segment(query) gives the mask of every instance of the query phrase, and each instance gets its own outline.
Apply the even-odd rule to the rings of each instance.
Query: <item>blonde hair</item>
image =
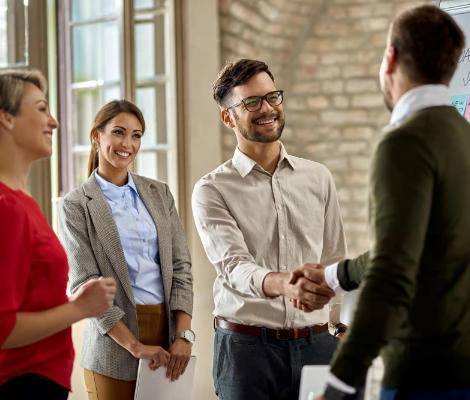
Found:
[[[14,116],[18,114],[20,106],[24,93],[24,87],[26,82],[36,85],[45,95],[47,90],[47,82],[42,73],[38,70],[6,70],[0,72],[0,109],[9,113]]]

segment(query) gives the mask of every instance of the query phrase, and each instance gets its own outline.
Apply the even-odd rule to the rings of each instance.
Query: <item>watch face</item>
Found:
[[[183,332],[184,334],[184,338],[190,341],[190,342],[194,342],[195,340],[195,333],[191,330],[187,330]]]

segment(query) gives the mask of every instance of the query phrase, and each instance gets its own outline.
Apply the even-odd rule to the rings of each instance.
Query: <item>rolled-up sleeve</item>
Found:
[[[223,277],[226,285],[245,295],[259,297],[266,297],[262,287],[265,276],[272,271],[256,264],[255,260],[248,250],[244,237],[228,207],[219,191],[210,183],[203,179],[195,185],[192,196],[192,207],[195,224],[209,260],[214,266],[218,275]]]
[[[66,198],[59,203],[59,236],[66,250],[70,267],[70,289],[72,293],[76,292],[84,283],[94,278],[98,278],[102,275],[95,257],[88,233],[86,222],[86,216],[82,205],[70,199]],[[123,318],[125,314],[123,310],[114,304],[112,307],[99,317],[95,318],[99,332],[104,335],[112,328]]]

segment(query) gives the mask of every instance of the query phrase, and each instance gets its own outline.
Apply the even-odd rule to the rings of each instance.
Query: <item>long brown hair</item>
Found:
[[[99,163],[98,151],[93,138],[95,132],[102,132],[109,121],[121,113],[127,113],[135,115],[142,127],[142,133],[145,133],[145,121],[141,110],[133,103],[124,99],[119,100],[114,100],[104,105],[98,112],[95,117],[93,126],[90,132],[90,139],[91,147],[88,164],[88,177],[98,167]]]

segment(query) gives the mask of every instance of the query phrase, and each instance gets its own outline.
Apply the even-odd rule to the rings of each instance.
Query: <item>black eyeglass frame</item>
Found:
[[[243,104],[245,108],[248,112],[255,112],[260,110],[262,106],[263,102],[265,99],[267,103],[273,107],[278,106],[283,103],[284,97],[284,90],[277,90],[269,92],[262,96],[250,96],[245,98],[238,102],[231,105],[226,108],[227,111],[232,108],[236,107],[241,104]],[[252,99],[254,98],[259,99],[259,105],[256,109],[252,110],[248,109],[246,103],[247,99]],[[274,93],[279,94],[280,102],[276,104],[270,104],[272,103],[268,100],[268,96],[272,95]]]

